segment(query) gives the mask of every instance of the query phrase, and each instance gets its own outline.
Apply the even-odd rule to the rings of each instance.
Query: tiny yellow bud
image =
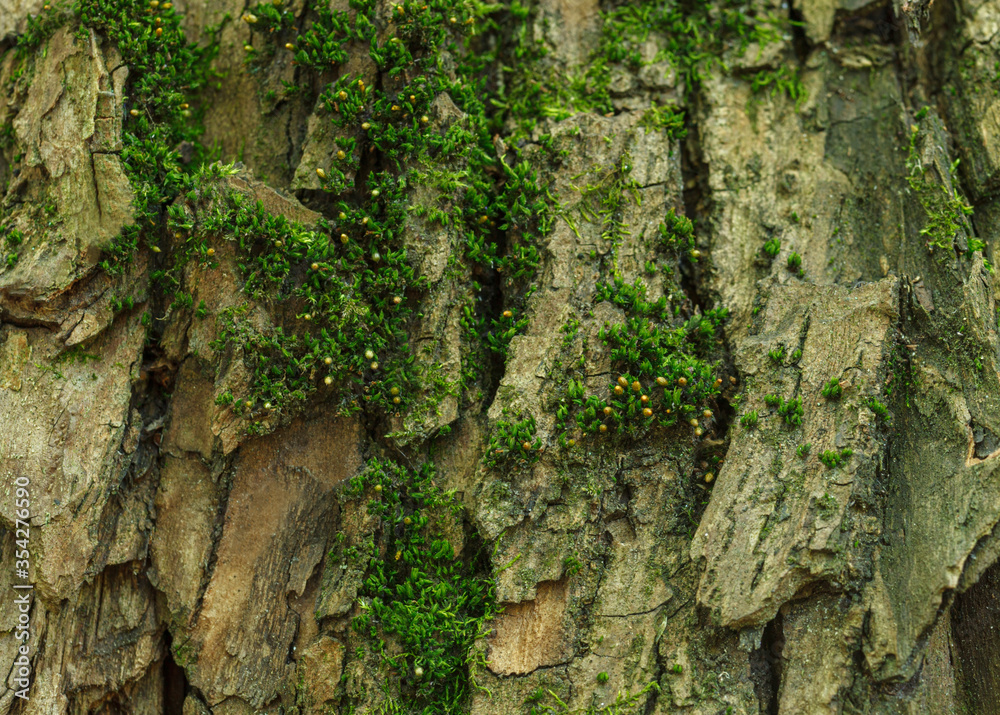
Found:
[[[613,411],[611,407],[610,406],[606,406],[603,411],[605,415],[609,416],[611,415]]]
[[[341,242],[341,243],[345,244],[349,241],[349,237],[345,234],[341,234],[340,238]]]
[[[421,122],[425,124],[429,122],[430,120],[428,116],[426,115],[422,115],[421,118]]]
[[[286,43],[284,48],[291,51],[295,49],[295,45],[292,43]]]
[[[379,483],[378,485],[375,485],[374,490],[375,492],[379,493],[382,491],[382,487]]]
[[[333,383],[333,378],[330,376],[326,376],[324,379],[324,383],[329,386]]]
[[[314,262],[314,263],[311,264],[311,270],[315,271],[319,270],[319,264]]]
[[[706,418],[710,418],[713,416],[713,412],[709,409],[705,409],[703,412],[703,416]]]
[[[272,406],[270,402],[265,402],[264,407],[264,409],[269,410],[273,407]]]
[[[244,45],[244,50],[247,52],[252,52],[254,49],[252,45],[248,44]]]
[[[619,376],[618,381],[619,385],[623,387],[628,387],[629,384],[627,379],[623,376]]]
[[[394,396],[398,395],[400,391],[398,387],[392,387],[390,390],[390,394]]]
[[[643,404],[647,404],[649,401],[649,399],[648,395],[641,395],[640,399]]]
[[[208,256],[214,256],[215,252],[215,249],[213,248],[208,248],[206,252]]]
[[[414,676],[418,679],[422,677],[424,673],[424,672],[422,668],[423,667],[417,666],[414,671]]]
[[[243,16],[243,20],[249,24],[254,24],[259,20],[253,13],[248,13]]]
[[[317,167],[316,169],[316,173],[317,175],[321,180],[326,179],[326,171],[321,168]]]
[[[343,160],[347,157],[346,156],[345,152],[342,150],[338,150],[336,156],[338,160]]]
[[[374,352],[370,349],[365,351],[365,358],[368,360],[372,360],[374,357]]]
[[[252,408],[252,404],[250,401],[246,401],[244,404],[245,408],[248,409]]]
[[[668,381],[666,378],[662,377],[657,377],[656,380],[657,384],[661,387],[665,387],[668,385]]]
[[[678,385],[682,387],[686,386],[688,384],[688,380],[684,377],[682,377],[677,380]]]
[[[303,315],[304,320],[309,321],[312,319],[312,315],[308,313],[307,313]]]
[[[183,103],[179,105],[179,107],[182,111],[183,110],[189,109],[189,104],[187,103]]]
[[[695,435],[698,437],[702,436],[703,432],[703,428],[699,427],[694,430]]]
[[[393,304],[398,305],[402,302],[402,298],[399,296],[395,296],[393,299]]]
[[[704,480],[707,484],[712,482],[714,478],[714,474],[711,472],[709,472],[704,475]]]
[[[648,408],[644,408],[643,410],[643,414],[646,418],[651,417],[653,413],[652,409]]]
[[[457,18],[453,16],[449,18],[449,22],[452,24],[456,24],[457,22]]]
[[[689,422],[691,426],[696,427],[699,425],[697,418],[690,418]]]
[[[623,388],[619,385],[614,386],[614,394],[619,396],[623,394],[624,392]]]
[[[530,442],[526,441],[522,444],[523,449],[526,451],[530,451],[532,447]]]
[[[155,246],[151,246],[151,250],[155,253],[160,253],[161,251],[161,249],[159,247]]]
[[[513,315],[512,311],[506,309],[503,313],[503,317],[507,318],[511,318]]]
[[[333,362],[331,357],[326,357],[323,362],[325,363],[323,364],[329,365]]]
[[[394,405],[395,404],[400,404],[401,400],[398,396],[396,397],[394,397],[392,401]]]
[[[341,100],[346,100],[348,96],[346,92],[347,91],[341,90],[338,94],[338,98]]]
[[[607,431],[607,426],[603,424],[601,424],[599,428],[599,431],[603,433]]]
[[[347,215],[345,212],[341,211],[340,213],[339,211],[338,218],[341,220],[345,220],[347,219]]]
[[[168,2],[162,5],[162,9],[165,10],[169,10],[173,7],[172,3]]]
[[[373,197],[378,197],[380,194],[380,190],[376,188],[372,190],[371,195]]]
[[[399,111],[400,109],[401,108],[397,105],[392,105],[391,110],[394,111]]]
[[[371,128],[371,124],[369,122],[365,122],[361,124],[362,128],[362,129],[367,131]]]
[[[404,525],[408,525],[412,524],[412,519],[409,517],[405,517],[403,521]]]
[[[370,366],[373,371],[376,370],[378,370],[379,365],[378,362],[372,362]]]
[[[131,116],[136,117],[140,115],[140,111],[134,108],[129,112]]]
[[[568,441],[567,439],[567,445],[570,447],[572,447],[576,445],[575,439],[569,439]]]
[[[636,392],[640,392],[641,390],[641,385],[638,381],[634,381],[631,386],[633,391]]]

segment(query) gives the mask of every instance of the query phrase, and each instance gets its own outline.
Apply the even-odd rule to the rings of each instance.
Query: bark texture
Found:
[[[186,98],[204,133],[167,135],[178,176],[202,161],[238,162],[152,201],[129,156],[144,76],[104,26],[90,26],[65,6],[0,0],[0,416],[0,592],[0,712],[22,715],[468,712],[472,713],[1000,714],[1000,281],[991,266],[1000,263],[1000,0],[889,4],[859,0],[756,1],[743,18],[774,18],[772,34],[719,35],[715,62],[683,66],[656,21],[644,15],[621,38],[638,56],[596,62],[619,2],[537,0],[533,3],[277,2],[278,21],[244,1],[149,3],[148,22],[177,15],[188,42],[216,48],[210,81]],[[339,250],[373,231],[344,224],[347,207],[373,207],[371,178],[390,164],[394,183],[375,188],[403,207],[395,247],[366,243],[360,259],[382,280],[384,265],[413,276],[394,297],[410,316],[397,324],[399,379],[394,345],[343,357],[345,369],[329,380],[321,353],[283,339],[377,324],[394,306],[325,282],[330,304],[304,289],[341,265],[304,258],[320,240]],[[438,42],[423,62],[452,84],[420,84],[415,68],[392,74],[374,53],[423,22],[421,13],[438,13],[425,27],[474,27],[469,44]],[[409,134],[374,141],[361,121],[382,121],[372,107],[339,124],[359,86],[417,125],[475,148],[406,155]],[[352,35],[339,62],[316,68],[303,54],[305,30],[331,11],[355,22],[371,5],[373,41]],[[19,640],[14,599],[18,476],[30,479],[30,639]],[[251,245],[246,237],[280,216],[303,251],[288,258],[280,300],[257,257],[279,255],[291,237]],[[479,98],[462,94],[462,61],[487,55]],[[483,176],[510,213],[471,205]],[[16,658],[30,645],[30,698],[18,697]],[[541,188],[525,222],[512,219],[531,181]],[[679,5],[693,17],[722,17],[733,5]],[[109,264],[120,236],[140,236],[127,260]],[[406,590],[444,562],[435,586],[416,596]],[[454,624],[454,635],[416,636],[422,623]],[[473,233],[492,243],[494,256],[470,252]],[[526,122],[515,97],[546,107]],[[260,356],[297,366],[268,373]],[[664,361],[643,369],[651,344]],[[696,223],[687,241],[681,215]]]

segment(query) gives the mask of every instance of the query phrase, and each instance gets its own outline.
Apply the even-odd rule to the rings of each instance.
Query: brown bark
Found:
[[[428,509],[462,564],[493,583],[499,611],[469,650],[467,712],[820,713],[995,713],[1000,695],[1000,342],[998,330],[1000,211],[997,77],[1000,3],[990,0],[934,5],[799,0],[777,42],[726,54],[695,87],[660,57],[651,39],[640,68],[610,67],[611,112],[543,119],[522,147],[494,138],[497,155],[531,163],[557,207],[553,230],[540,238],[541,266],[527,286],[460,257],[464,236],[420,215],[407,218],[408,259],[426,282],[410,335],[422,403],[403,414],[341,414],[319,389],[298,412],[268,415],[255,435],[251,418],[218,398],[251,389],[250,348],[220,349],[221,314],[244,305],[239,248],[220,240],[212,270],[190,261],[177,278],[210,318],[180,307],[149,277],[160,259],[142,247],[122,279],[97,268],[108,243],[132,222],[132,187],[119,160],[130,70],[101,34],[55,29],[19,78],[14,38],[43,4],[0,0],[0,127],[11,126],[12,142],[0,146],[1,228],[20,227],[28,237],[15,265],[0,270],[0,525],[4,603],[0,610],[0,711],[21,714],[407,712],[420,677],[385,664],[373,638],[351,624],[370,608],[368,551],[392,566],[392,528],[350,486],[374,459],[436,463],[435,485],[454,492],[462,510]],[[301,73],[280,53],[249,72],[243,46],[253,40],[242,3],[183,2],[189,40],[221,22],[218,84],[205,91],[204,144],[243,164],[216,185],[309,227],[337,215],[317,172],[341,146],[315,95],[329,76],[306,92],[273,98]],[[570,374],[591,394],[607,395],[620,370],[600,331],[627,321],[626,308],[599,299],[599,282],[647,280],[650,301],[667,296],[691,316],[725,305],[731,316],[711,344],[723,390],[697,429],[654,430],[631,442],[572,432],[577,447],[562,445],[556,414]],[[600,35],[604,7],[595,0],[537,0],[528,29],[550,49],[538,71],[583,72]],[[16,698],[15,490],[19,475],[31,480],[31,699]],[[497,360],[463,331],[463,308],[479,301],[519,308],[530,322]],[[697,251],[674,262],[677,280],[650,276],[660,225],[672,209],[696,220]],[[490,442],[502,423],[531,415],[543,448],[536,461],[491,463]],[[611,246],[585,189],[625,166],[630,182],[613,218],[626,228]],[[796,69],[808,95],[753,94],[753,76],[784,67]],[[686,110],[686,139],[643,128],[646,111],[670,102]],[[295,328],[299,308],[259,300],[247,310],[255,328]],[[389,82],[358,43],[343,69],[373,86]],[[430,122],[443,129],[469,120],[444,90],[433,99]],[[412,205],[429,204],[444,191],[426,175],[405,194]],[[770,398],[802,401],[801,423],[785,421]],[[945,247],[928,248],[942,211],[954,223]],[[301,21],[316,9],[299,0],[286,6]],[[471,390],[460,387],[470,362],[481,370]],[[832,377],[841,381],[839,400],[822,393]],[[383,636],[389,657],[403,650],[397,638]],[[776,258],[761,251],[772,238],[781,241]],[[152,311],[163,324],[148,330],[142,314]],[[788,12],[776,3],[758,3],[756,11]],[[553,161],[545,134],[566,154]],[[386,33],[393,8],[378,4]],[[713,481],[707,459],[723,457]],[[511,248],[518,236],[496,229]]]

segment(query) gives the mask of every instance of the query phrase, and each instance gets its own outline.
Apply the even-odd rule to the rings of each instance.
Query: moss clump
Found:
[[[451,492],[444,492],[434,484],[434,468],[429,464],[412,471],[391,462],[372,460],[363,473],[351,480],[349,496],[369,495],[368,512],[379,521],[360,599],[362,614],[353,620],[353,629],[367,637],[371,653],[392,673],[387,684],[389,696],[407,705],[398,711],[414,713],[464,713],[472,684],[469,672],[469,652],[474,640],[484,634],[484,625],[496,612],[492,580],[481,575],[484,554],[474,552],[475,542],[466,544],[460,559],[443,528],[446,523],[461,519],[462,509]],[[393,641],[397,648],[388,648],[387,641]]]
[[[842,387],[838,378],[832,377],[821,390],[821,393],[823,397],[829,400],[836,400],[840,398],[842,393]]]

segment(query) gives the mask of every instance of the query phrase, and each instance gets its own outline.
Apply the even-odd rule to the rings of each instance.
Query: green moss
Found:
[[[434,469],[429,464],[413,471],[390,462],[374,460],[350,483],[349,496],[369,495],[368,512],[378,520],[378,540],[373,544],[359,603],[362,613],[351,622],[355,631],[366,636],[373,656],[392,673],[387,684],[390,694],[406,704],[404,713],[465,713],[472,684],[469,673],[469,654],[474,640],[485,634],[484,625],[496,612],[492,580],[481,575],[483,553],[474,552],[474,542],[466,544],[460,559],[442,528],[447,522],[461,519],[462,509],[451,492],[443,492],[434,484]]]
[[[840,384],[839,378],[832,377],[821,390],[821,395],[829,400],[835,400],[839,399],[842,393],[842,387]]]

